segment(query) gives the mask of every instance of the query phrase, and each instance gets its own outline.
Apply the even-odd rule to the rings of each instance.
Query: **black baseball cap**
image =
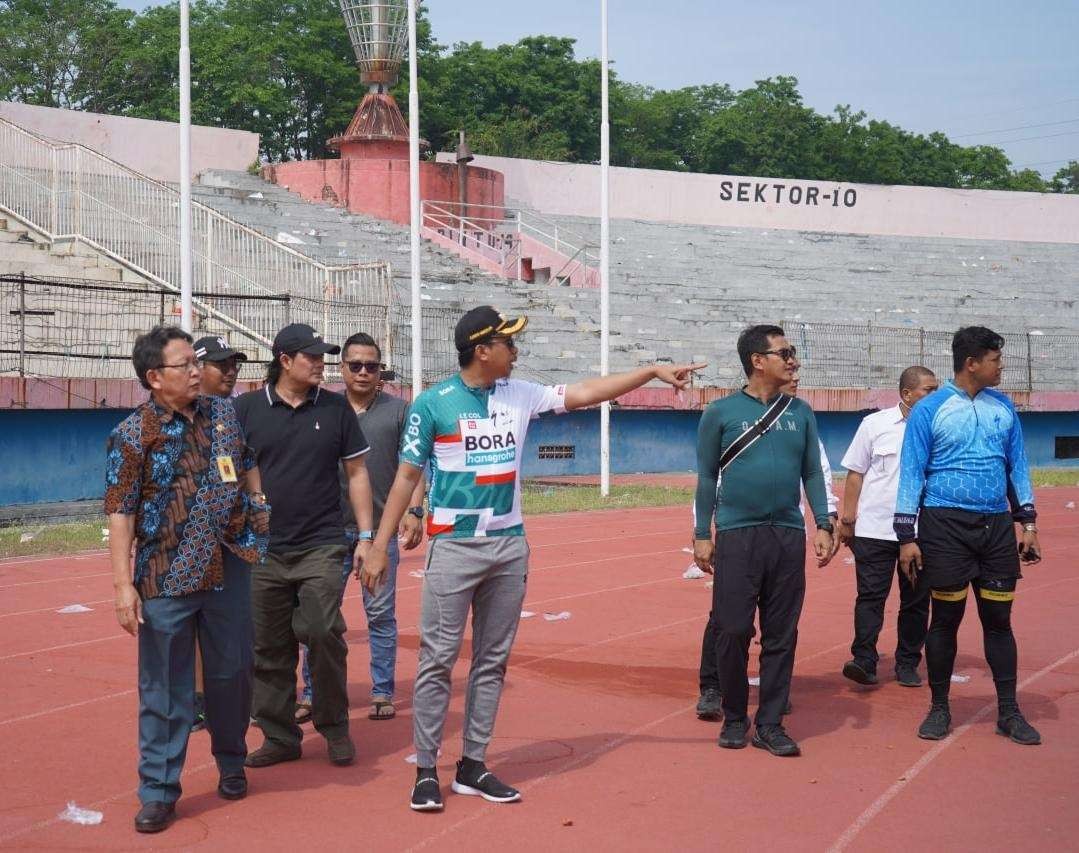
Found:
[[[314,355],[339,354],[341,350],[339,346],[327,343],[322,338],[311,326],[300,323],[294,323],[286,326],[277,333],[273,343],[273,353],[275,358],[282,353],[302,352]]]
[[[248,361],[248,356],[241,351],[231,348],[225,338],[218,336],[205,336],[196,341],[194,345],[195,357],[200,360],[216,362],[235,357],[239,361]]]
[[[458,351],[462,352],[487,341],[496,334],[510,336],[521,332],[527,325],[528,321],[526,317],[506,318],[491,306],[481,306],[472,309],[462,316],[455,327],[455,345]]]

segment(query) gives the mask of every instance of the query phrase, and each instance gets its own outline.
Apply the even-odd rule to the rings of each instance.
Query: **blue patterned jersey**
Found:
[[[973,399],[949,380],[937,391],[920,401],[912,410],[903,442],[895,519],[895,528],[901,542],[914,540],[914,521],[921,507],[951,508],[986,514],[1011,511],[1017,520],[1033,519],[1035,515],[1033,494],[1019,418],[1009,398],[993,388],[982,389]]]

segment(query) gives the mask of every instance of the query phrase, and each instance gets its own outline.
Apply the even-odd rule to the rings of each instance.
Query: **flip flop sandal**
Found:
[[[385,720],[394,718],[396,713],[395,708],[391,700],[376,699],[372,703],[371,709],[368,715],[368,719],[375,720]]]
[[[294,717],[296,724],[301,724],[310,720],[312,715],[310,700],[300,700],[296,702]]]

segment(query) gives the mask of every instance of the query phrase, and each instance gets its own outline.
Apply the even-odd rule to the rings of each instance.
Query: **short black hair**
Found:
[[[919,385],[924,377],[931,377],[936,378],[932,370],[926,367],[919,365],[907,367],[902,373],[899,380],[899,391],[912,390]]]
[[[953,365],[955,374],[961,373],[968,358],[979,360],[989,351],[1002,351],[1005,341],[1002,336],[986,327],[980,326],[968,326],[958,330],[953,337],[952,343]]]
[[[737,343],[738,354],[747,377],[752,376],[753,370],[752,355],[767,351],[769,347],[769,338],[773,336],[785,336],[784,328],[774,325],[754,325],[744,330],[739,336]]]
[[[466,368],[474,361],[476,349],[474,345],[464,350],[458,351],[458,360],[460,368]]]
[[[362,332],[358,332],[348,337],[342,346],[342,355],[351,345],[374,347],[378,353],[378,358],[381,363],[382,357],[382,352],[380,347],[373,337],[366,333]]]
[[[148,370],[160,368],[163,364],[163,351],[170,341],[179,339],[193,344],[193,337],[182,329],[173,325],[158,325],[136,338],[132,353],[132,362],[138,379],[143,388],[147,390],[151,389],[147,376]]]
[[[283,370],[280,359],[282,355],[288,355],[291,359],[296,357],[297,351],[291,352],[283,352],[276,355],[267,365],[266,384],[275,385],[280,378]]]

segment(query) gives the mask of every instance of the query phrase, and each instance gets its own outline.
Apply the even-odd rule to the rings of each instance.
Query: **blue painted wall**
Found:
[[[0,413],[0,505],[101,498],[103,491],[104,446],[109,432],[128,412],[127,410],[7,410]],[[668,411],[626,411],[612,410],[612,472],[618,473],[695,471],[695,444],[699,413]],[[525,446],[524,469],[525,476],[596,474],[599,468],[599,413],[594,410],[541,419],[532,424]],[[1022,419],[1030,463],[1035,466],[1079,466],[1079,460],[1054,459],[1056,435],[1079,436],[1079,412],[1063,413],[1024,413]],[[818,413],[819,428],[832,464],[835,469],[862,417],[861,413]],[[541,445],[575,445],[574,460],[539,460],[537,448]]]

